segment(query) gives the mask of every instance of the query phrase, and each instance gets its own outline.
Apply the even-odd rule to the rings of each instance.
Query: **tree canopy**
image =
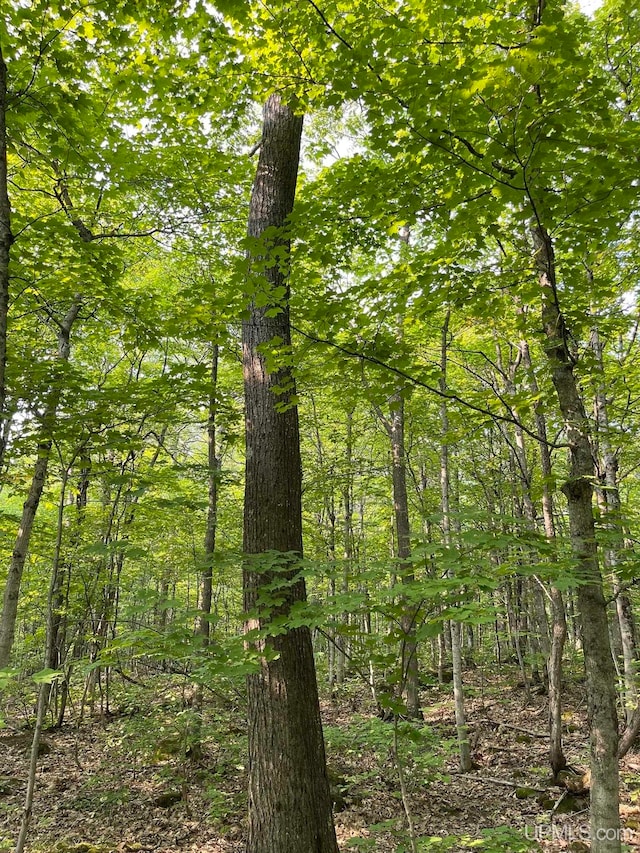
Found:
[[[332,685],[359,678],[381,716],[418,715],[418,673],[454,660],[457,709],[462,709],[463,659],[502,662],[502,645],[512,653],[527,689],[539,676],[561,721],[561,684],[552,685],[568,624],[571,649],[585,656],[592,737],[592,827],[617,830],[617,713],[631,739],[638,730],[634,613],[638,488],[638,205],[640,15],[633,4],[607,0],[592,14],[561,0],[469,0],[426,5],[418,0],[150,1],[9,0],[0,21],[0,548],[4,600],[0,638],[0,686],[7,688],[6,720],[15,694],[42,671],[52,721],[93,708],[115,671],[135,679],[168,672],[210,689],[244,690],[243,677],[277,671],[280,649],[297,630],[310,631],[319,673]],[[300,415],[289,436],[301,451],[303,555],[289,524],[290,544],[243,545],[242,495],[254,458],[243,428],[249,338],[279,425]],[[251,184],[261,167],[273,178],[259,111],[273,97],[304,126],[296,200],[281,218],[259,217]],[[257,485],[258,507],[281,506],[274,473]],[[252,596],[246,552],[263,554]],[[554,777],[566,765],[554,725]],[[401,795],[414,851],[417,844],[404,790]],[[592,848],[617,852],[620,834]],[[464,744],[468,731],[461,715],[456,733]],[[280,485],[292,489],[297,462]]]

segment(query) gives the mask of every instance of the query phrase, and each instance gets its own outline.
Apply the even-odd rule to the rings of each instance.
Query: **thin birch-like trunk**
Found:
[[[440,479],[443,543],[448,548],[453,547],[452,526],[450,503],[451,486],[450,475],[449,430],[449,420],[446,396],[447,386],[447,357],[450,313],[448,309],[443,326],[441,340],[440,389],[443,395],[440,410],[441,431],[442,435],[440,454]],[[472,765],[468,729],[465,712],[461,647],[461,624],[452,620],[450,625],[454,705],[460,769],[464,772],[471,771]],[[454,578],[454,572],[449,569],[449,577]]]
[[[210,620],[212,607],[213,589],[213,563],[216,547],[220,462],[217,451],[217,427],[219,348],[218,343],[212,345],[207,426],[207,472],[208,494],[207,512],[204,541],[204,566],[200,574],[198,583],[196,633],[201,639],[203,646],[207,646],[210,640],[211,626]],[[203,688],[201,684],[196,687],[194,703],[196,710],[201,710],[203,699]]]
[[[36,720],[32,741],[26,791],[20,828],[14,853],[23,853],[32,816],[36,788],[37,764],[42,731],[49,701],[51,682],[48,677],[39,686]],[[63,517],[69,470],[68,466],[63,473],[57,512],[56,536],[52,569],[47,601],[46,632],[44,663],[44,670],[55,668],[54,626],[54,597],[58,582],[58,574],[60,570],[63,527]]]
[[[611,445],[608,406],[604,380],[603,347],[597,327],[592,330],[591,345],[600,374],[600,380],[596,391],[594,404],[597,433],[598,486],[596,490],[599,504],[609,533],[609,538],[603,550],[603,560],[611,581],[614,597],[622,650],[624,691],[624,706],[627,725],[631,722],[633,711],[638,699],[635,681],[637,658],[635,631],[631,601],[621,586],[618,573],[619,554],[625,547],[625,534],[623,529],[618,474],[618,457]]]
[[[562,743],[562,657],[567,635],[567,625],[564,601],[561,591],[552,584],[549,592],[552,617],[551,640],[547,662],[549,705],[549,758],[554,777],[567,766]],[[545,535],[547,540],[555,546],[556,537],[552,483],[552,462],[547,432],[546,419],[540,406],[537,402],[534,406],[534,415],[539,447],[540,461],[542,476],[542,516]],[[539,389],[531,358],[528,342],[522,338],[519,345],[522,366],[525,371],[529,388],[535,400],[539,398]]]

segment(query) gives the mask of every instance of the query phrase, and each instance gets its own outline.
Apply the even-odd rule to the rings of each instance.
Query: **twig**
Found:
[[[555,814],[560,805],[563,801],[569,794],[569,790],[566,788],[556,802],[551,811],[550,816],[550,820],[552,820]]]
[[[42,729],[47,708],[50,690],[50,683],[42,682],[39,688],[36,722],[33,734],[29,766],[27,786],[20,828],[15,848],[15,853],[22,853],[25,846],[28,831],[31,820],[35,793],[37,768]]]
[[[407,820],[410,841],[412,853],[418,853],[416,837],[405,780],[403,766],[399,755],[398,742],[398,719],[396,715],[394,722],[394,739],[393,754],[395,763],[397,768],[403,807]]]
[[[494,784],[515,789],[520,788],[526,788],[537,793],[547,793],[548,789],[535,787],[531,785],[520,782],[515,782],[507,780],[498,779],[493,777],[485,777],[473,776],[466,774],[458,774],[460,775],[464,775],[465,780]]]
[[[459,403],[462,406],[486,416],[492,420],[516,425],[540,444],[541,439],[537,434],[516,418],[511,415],[502,415],[466,400],[453,392],[443,392],[437,387],[409,374],[403,370],[374,356],[350,348],[330,339],[317,336],[292,325],[291,329],[309,341],[330,347],[343,354],[378,366],[399,376],[415,386],[420,387],[441,398]],[[547,442],[547,446],[557,449],[568,446],[565,444]]]
[[[543,733],[535,732],[528,729],[503,722],[499,722],[491,720],[488,717],[491,723],[495,725],[499,728],[502,727],[510,729],[527,735],[531,737],[544,739],[548,738],[548,733]]]

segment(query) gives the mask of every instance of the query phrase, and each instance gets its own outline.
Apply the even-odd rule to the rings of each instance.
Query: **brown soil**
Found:
[[[209,710],[201,750],[188,757],[173,723],[176,708],[159,715],[124,714],[46,733],[46,745],[39,760],[38,783],[28,847],[29,853],[144,853],[242,853],[246,804],[242,709]],[[498,679],[483,679],[474,671],[473,695],[468,700],[467,709],[475,769],[468,775],[457,773],[453,716],[448,686],[427,688],[422,695],[426,730],[418,724],[401,723],[401,758],[407,789],[407,802],[416,835],[452,839],[427,849],[499,851],[522,850],[508,833],[501,837],[496,827],[519,829],[531,840],[530,849],[584,851],[588,822],[588,795],[574,796],[550,782],[547,761],[545,696],[535,695],[525,704],[523,690]],[[328,734],[328,759],[337,802],[336,826],[341,850],[367,849],[382,853],[408,849],[406,812],[399,791],[398,769],[393,750],[393,723],[378,722],[363,692],[351,684],[321,703]],[[0,851],[12,851],[19,826],[28,769],[30,733],[17,730],[0,733]],[[622,764],[624,841],[632,849],[640,849],[640,758],[631,754]],[[584,696],[579,686],[567,698],[565,752],[578,776],[588,766]],[[406,744],[406,731],[416,730],[418,741]],[[493,830],[492,841],[479,844],[487,830]],[[371,747],[365,733],[370,728],[373,733]],[[418,740],[425,730],[429,740]]]

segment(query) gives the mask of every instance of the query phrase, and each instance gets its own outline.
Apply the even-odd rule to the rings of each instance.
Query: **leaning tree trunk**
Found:
[[[305,584],[300,572],[302,555],[301,476],[298,417],[290,358],[291,342],[286,269],[289,244],[285,229],[295,196],[302,122],[275,94],[265,104],[260,156],[249,210],[250,268],[248,283],[250,306],[242,333],[246,412],[246,465],[244,538],[245,561],[244,590],[248,644],[258,653],[258,671],[248,676],[249,768],[249,853],[338,853],[332,816],[310,630],[307,626],[288,627],[290,609],[306,601]]]
[[[37,781],[37,764],[40,742],[51,690],[51,682],[46,680],[39,684],[36,720],[31,745],[30,760],[22,819],[14,853],[23,853],[31,820]],[[66,501],[66,491],[71,465],[63,471],[57,513],[56,536],[51,577],[47,602],[44,669],[56,669],[56,660],[54,628],[55,597],[58,586],[58,577],[62,563],[61,558],[63,530],[63,518]]]
[[[585,663],[590,730],[591,786],[591,840],[593,853],[617,853],[620,849],[618,745],[618,724],[616,708],[616,675],[610,647],[606,605],[598,558],[592,497],[595,474],[594,454],[584,405],[574,372],[575,361],[568,344],[569,333],[558,301],[553,243],[543,226],[538,223],[532,229],[536,263],[541,289],[543,331],[545,336],[545,349],[560,410],[564,420],[570,460],[569,476],[562,488],[567,500],[571,540],[578,582],[577,592]]]
[[[48,466],[52,444],[52,433],[56,420],[58,405],[62,392],[62,377],[54,376],[43,416],[41,432],[37,447],[37,457],[28,496],[24,504],[20,525],[12,553],[4,594],[2,614],[0,620],[0,668],[8,666],[14,639],[19,595],[23,572],[30,542],[32,529],[46,480]],[[81,305],[78,300],[72,306],[58,326],[58,361],[63,363],[68,361],[70,353],[70,332],[79,312]]]
[[[8,420],[6,400],[7,325],[9,301],[9,269],[10,249],[13,239],[11,228],[11,212],[8,191],[6,111],[7,111],[7,71],[0,45],[0,472],[2,471],[8,426]]]

